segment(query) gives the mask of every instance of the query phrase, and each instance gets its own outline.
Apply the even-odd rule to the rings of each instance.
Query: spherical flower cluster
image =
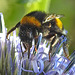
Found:
[[[36,47],[37,47],[37,51],[35,51],[34,47],[35,47],[34,42],[35,40],[33,39],[33,41],[32,41],[32,46],[30,50],[30,58],[28,59],[28,51],[24,53],[24,56],[22,55],[22,51],[25,51],[25,49],[23,48],[22,43],[20,43],[20,40],[19,37],[16,37],[16,32],[15,31],[13,32],[13,36],[10,36],[9,40],[7,40],[5,39],[5,43],[4,43],[6,48],[6,53],[5,50],[3,51],[4,52],[4,59],[6,63],[8,61],[8,63],[7,64],[10,65],[10,70],[12,75],[14,75],[14,72],[16,72],[17,75],[74,75],[75,74],[75,51],[71,54],[71,56],[69,56],[70,60],[67,59],[64,55],[64,52],[63,52],[63,43],[66,43],[67,40],[67,37],[64,36],[62,36],[59,39],[58,43],[55,45],[55,47],[53,48],[53,51],[51,55],[51,58],[49,62],[49,55],[48,53],[50,48],[50,44],[49,44],[49,41],[46,40],[42,40],[42,34],[40,34],[38,38],[37,46]],[[2,54],[0,54],[0,60],[2,58],[2,55],[3,53],[1,52],[1,50],[0,51]],[[0,47],[1,49],[3,48],[1,47],[3,43],[2,42],[0,43]],[[6,74],[8,71],[7,71],[8,69],[5,66]],[[8,60],[5,60],[5,59],[7,59],[8,56]],[[65,49],[67,49],[64,45]],[[67,52],[67,54],[69,53]],[[5,55],[5,53],[7,54]],[[15,66],[15,65],[17,65]],[[6,58],[5,57],[6,57]],[[9,67],[9,66],[8,67]]]

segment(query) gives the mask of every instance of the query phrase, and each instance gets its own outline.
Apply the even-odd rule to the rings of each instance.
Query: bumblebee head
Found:
[[[50,29],[50,32],[54,32],[59,33],[63,35],[67,34],[65,33],[64,32],[64,28],[62,23],[60,19],[60,17],[63,17],[63,15],[59,15],[53,14],[49,16],[48,16],[43,23],[49,23],[47,24],[49,29]]]
[[[42,23],[47,23],[47,22],[51,23],[51,26],[50,25],[49,23],[50,28],[51,27],[56,28],[53,26],[57,26],[61,31],[63,29],[63,25],[60,19],[58,18],[63,17],[63,15],[59,15],[53,14],[51,15],[46,17],[45,21]]]
[[[62,35],[66,35],[67,34],[61,21],[59,18],[54,18],[51,22],[51,26],[50,31],[58,33]]]

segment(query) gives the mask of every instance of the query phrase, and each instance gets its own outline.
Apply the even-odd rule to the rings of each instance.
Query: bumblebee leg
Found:
[[[67,44],[65,41],[63,44],[63,51],[65,55],[65,58],[66,56],[68,60],[70,60],[69,55]]]
[[[23,43],[23,45],[25,49],[24,53],[23,51],[23,56],[27,51],[28,49],[28,60],[30,56],[30,50],[31,46],[27,44]]]
[[[37,46],[38,38],[39,37],[35,38],[35,48],[34,49],[35,53],[36,53],[38,49]]]
[[[20,26],[20,22],[14,27],[7,33],[6,37],[8,40],[8,35],[13,31]]]
[[[34,56],[37,52],[37,50],[36,45],[35,45],[33,53],[34,53]]]
[[[51,54],[50,56],[52,49],[52,45],[50,45],[49,54],[49,63],[51,60]]]
[[[23,45],[25,49],[26,50],[22,53],[25,54],[25,51],[26,53],[28,49],[27,48],[25,44],[24,42]]]
[[[50,44],[49,55],[49,63],[51,60],[51,55],[50,54],[52,53],[52,49],[53,47],[56,43],[56,36],[57,35],[53,36]]]
[[[36,38],[35,39],[35,47],[33,52],[34,54],[35,55],[38,49],[42,39],[42,33],[40,33],[40,35]]]
[[[28,50],[26,46],[25,47],[25,43],[22,42],[23,45],[25,49],[24,53],[22,49],[21,40],[20,43],[22,55],[24,57],[25,52]]]
[[[37,42],[35,38],[35,43],[33,52],[34,56],[36,54],[38,49],[37,48],[37,44],[36,46]]]

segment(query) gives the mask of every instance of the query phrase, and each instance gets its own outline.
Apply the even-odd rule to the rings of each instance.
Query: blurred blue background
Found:
[[[74,34],[75,30],[75,24],[74,26],[75,22],[74,19],[75,21],[75,0],[0,0],[0,12],[2,12],[4,16],[5,24],[8,30],[12,28],[12,27],[16,25],[16,23],[18,23],[24,15],[28,13],[29,12],[33,11],[34,10],[39,10],[44,11],[51,14],[52,13],[59,14],[63,14],[64,16],[65,17],[61,18],[62,21],[65,29],[68,31],[68,35],[70,39],[70,41],[69,52],[72,53],[72,52],[75,48],[75,32]]]

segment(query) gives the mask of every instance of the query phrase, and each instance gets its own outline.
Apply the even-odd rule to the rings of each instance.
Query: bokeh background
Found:
[[[69,52],[72,53],[75,48],[75,0],[0,0],[0,12],[2,12],[4,16],[5,24],[6,28],[9,30],[19,22],[23,16],[29,12],[36,10],[44,11],[51,14],[53,13],[58,14],[63,14],[64,16],[65,17],[61,18],[62,21],[65,29],[68,31],[68,35],[70,39],[69,48]]]

